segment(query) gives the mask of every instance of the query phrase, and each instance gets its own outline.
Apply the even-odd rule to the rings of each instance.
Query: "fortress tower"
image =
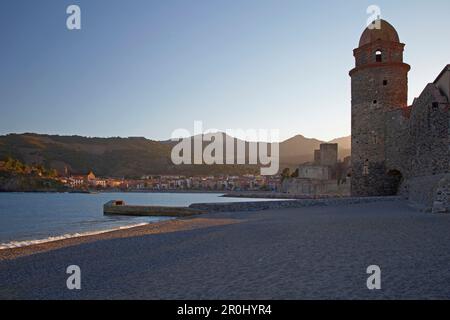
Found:
[[[403,62],[404,44],[400,43],[399,37],[394,27],[384,20],[378,20],[372,25],[374,29],[367,28],[363,33],[359,43],[359,47],[354,50],[355,68],[350,71],[351,83],[352,104],[351,108],[352,124],[352,196],[370,196],[389,195],[392,191],[389,184],[392,179],[387,171],[386,160],[386,114],[396,109],[407,107],[408,74],[411,67]]]

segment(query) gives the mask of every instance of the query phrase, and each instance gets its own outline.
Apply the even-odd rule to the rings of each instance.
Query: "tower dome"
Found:
[[[374,21],[374,23],[380,21],[380,28],[378,29],[376,28],[370,29],[367,27],[360,38],[359,47],[361,47],[368,44],[378,40],[400,43],[399,35],[395,29],[391,24],[384,20],[380,19],[381,20]]]

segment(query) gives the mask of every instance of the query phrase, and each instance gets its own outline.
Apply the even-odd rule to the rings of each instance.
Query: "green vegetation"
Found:
[[[57,170],[53,169],[45,169],[42,165],[30,166],[25,164],[18,160],[14,159],[8,156],[3,162],[1,160],[0,173],[7,174],[26,175],[30,175],[49,178],[54,178],[58,176]]]
[[[18,191],[22,192],[31,191],[64,191],[65,189],[61,182],[56,180],[57,175],[57,171],[53,169],[45,169],[42,165],[32,166],[27,165],[16,159],[8,157],[4,161],[0,161],[0,191]]]
[[[288,168],[286,168],[282,170],[281,176],[281,180],[284,181],[286,179],[290,178],[291,176],[290,169]]]

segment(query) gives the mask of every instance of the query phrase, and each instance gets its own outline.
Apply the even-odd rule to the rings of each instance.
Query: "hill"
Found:
[[[0,136],[0,160],[9,156],[31,166],[37,164],[63,172],[66,168],[73,173],[84,174],[91,170],[100,176],[123,177],[139,177],[143,175],[158,174],[193,175],[218,175],[222,174],[239,175],[247,173],[259,173],[258,167],[249,165],[217,165],[209,166],[187,165],[175,166],[170,159],[171,150],[175,142],[169,141],[155,141],[140,137],[120,138],[94,138],[75,136],[41,135],[43,134],[25,133],[27,134],[12,134]],[[316,139],[310,139],[299,135],[280,143],[280,167],[287,166],[294,166],[313,159],[313,151],[323,142]],[[341,138],[344,145],[347,140]],[[248,150],[249,142],[245,142]]]

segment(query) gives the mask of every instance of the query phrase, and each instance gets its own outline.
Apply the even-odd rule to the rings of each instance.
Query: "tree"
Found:
[[[52,178],[56,178],[58,175],[58,173],[56,169],[49,169],[47,173],[48,177]]]
[[[5,162],[5,164],[4,166],[7,171],[9,171],[17,173],[23,173],[26,171],[27,167],[27,166],[22,163],[18,160],[8,157]]]
[[[285,179],[290,177],[290,170],[289,168],[285,168],[285,170],[284,168],[281,174],[282,181],[285,180]]]

